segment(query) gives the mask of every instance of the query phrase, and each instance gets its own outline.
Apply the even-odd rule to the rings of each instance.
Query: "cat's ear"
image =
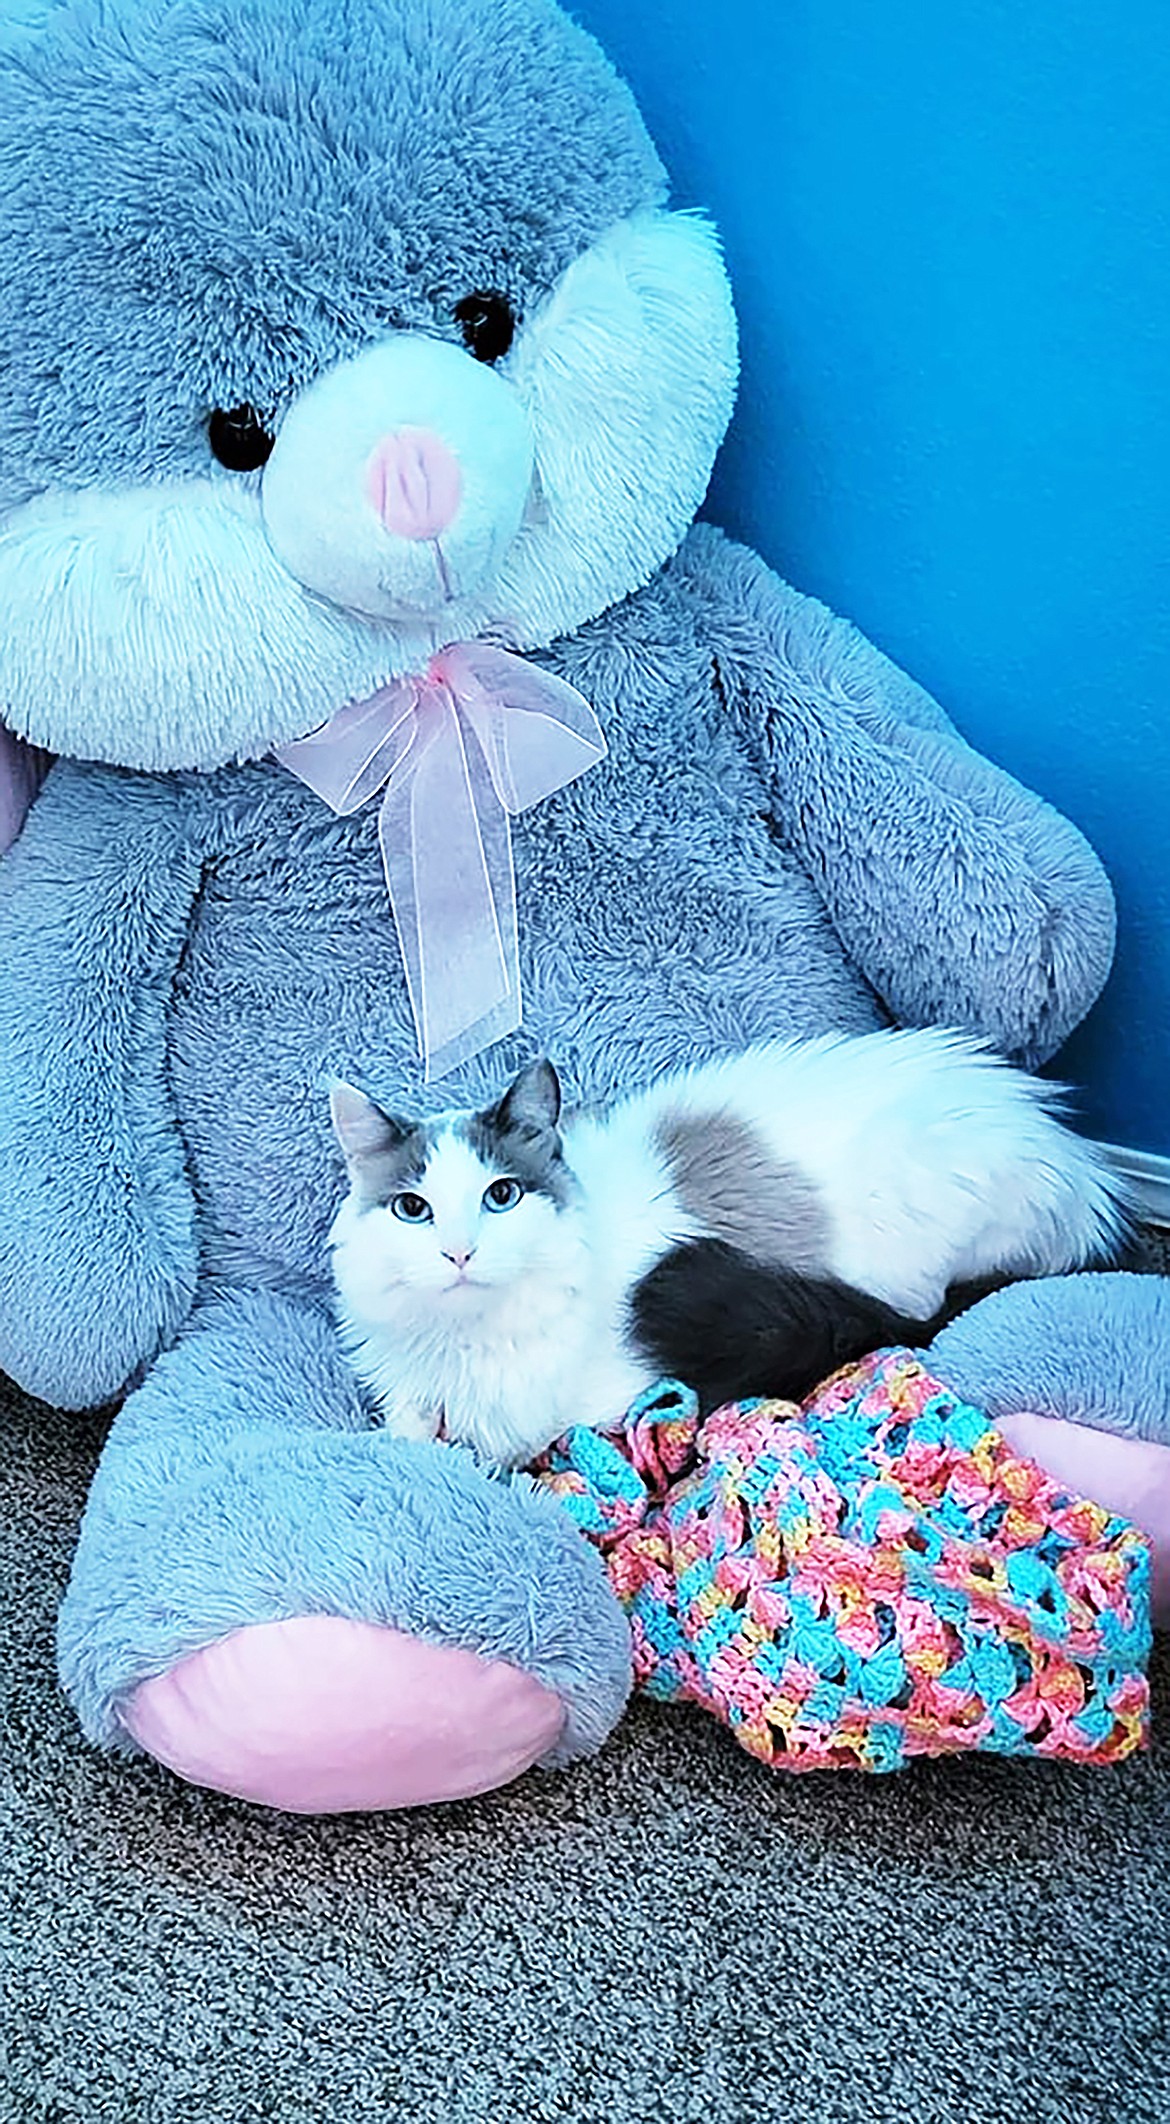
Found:
[[[331,1087],[330,1104],[334,1131],[346,1159],[352,1161],[400,1148],[411,1132],[411,1124],[402,1122],[387,1114],[357,1088],[343,1081],[337,1081]]]
[[[502,1098],[496,1110],[497,1125],[503,1130],[534,1129],[544,1132],[556,1129],[561,1110],[561,1086],[552,1062],[542,1058],[527,1066],[517,1077]]]

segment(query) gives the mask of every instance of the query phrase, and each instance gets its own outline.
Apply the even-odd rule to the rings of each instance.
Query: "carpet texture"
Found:
[[[186,1788],[153,1766],[104,1760],[83,1743],[55,1682],[52,1628],[103,1423],[46,1411],[9,1391],[0,1401],[4,1460],[5,1656],[9,1736],[4,1835],[6,2072],[2,2124],[252,2124],[527,2124],[567,2118],[578,2124],[739,2124],[753,2117],[813,2124],[1153,2124],[1170,2116],[1170,1644],[1156,1648],[1153,1755],[1106,1771],[976,1758],[918,1766],[887,1779],[827,1774],[787,1777],[755,1764],[703,1715],[637,1704],[602,1754],[565,1775],[529,1777],[492,1797],[401,1816],[299,1821]]]

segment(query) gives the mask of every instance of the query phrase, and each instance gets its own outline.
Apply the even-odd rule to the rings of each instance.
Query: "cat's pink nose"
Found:
[[[402,427],[379,440],[366,466],[366,494],[388,531],[407,539],[436,539],[450,526],[458,510],[462,494],[462,473],[458,460],[435,432],[428,428]]]
[[[460,1249],[443,1250],[443,1255],[462,1271],[473,1256],[475,1251],[473,1246]]]

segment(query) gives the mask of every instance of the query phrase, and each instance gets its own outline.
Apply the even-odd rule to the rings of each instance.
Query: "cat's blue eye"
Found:
[[[521,1183],[511,1178],[501,1178],[491,1183],[485,1191],[482,1200],[484,1209],[492,1212],[500,1213],[514,1208],[523,1197],[525,1190]]]
[[[406,1190],[392,1197],[389,1206],[393,1215],[401,1221],[416,1224],[433,1222],[433,1214],[430,1204],[420,1195]]]

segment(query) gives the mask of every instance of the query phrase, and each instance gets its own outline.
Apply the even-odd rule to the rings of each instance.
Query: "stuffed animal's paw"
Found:
[[[383,1407],[380,1413],[381,1427],[397,1438],[415,1442],[432,1442],[443,1434],[443,1416],[441,1408],[414,1403],[403,1402]]]
[[[497,1786],[537,1759],[555,1766],[597,1747],[620,1715],[631,1681],[628,1625],[599,1561],[557,1505],[525,1485],[487,1480],[468,1453],[409,1446],[368,1424],[330,1319],[271,1293],[225,1295],[167,1352],[116,1418],[95,1480],[58,1635],[62,1679],[92,1740],[116,1748],[136,1744],[192,1780],[298,1812],[409,1805]]]
[[[388,1627],[318,1614],[239,1629],[137,1687],[121,1708],[124,1727],[145,1751],[190,1781],[288,1811],[304,1813],[394,1808],[464,1797],[506,1784],[554,1748],[565,1721],[565,1707],[556,1691],[507,1663],[448,1644],[433,1644]]]

